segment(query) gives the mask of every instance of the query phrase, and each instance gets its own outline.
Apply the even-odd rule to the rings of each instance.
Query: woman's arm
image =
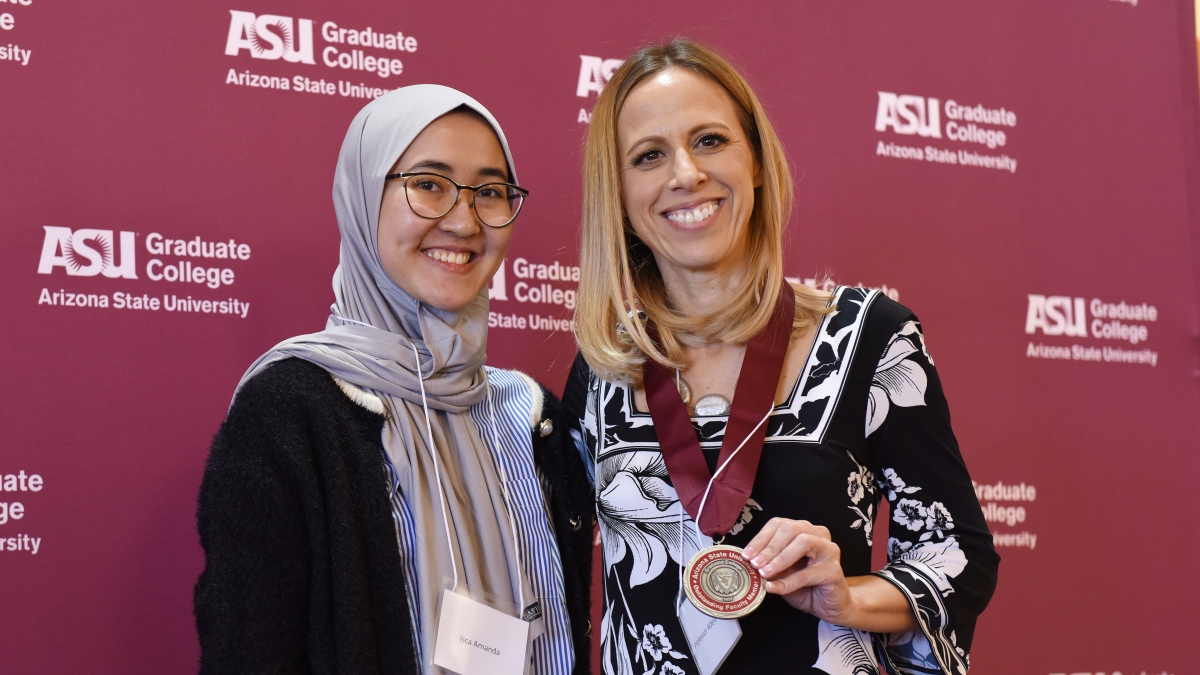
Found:
[[[594,439],[597,432],[595,414],[589,415],[587,410],[589,389],[592,379],[592,371],[581,353],[578,353],[573,363],[565,385],[561,405],[563,413],[569,421],[569,433],[586,473],[589,484],[594,485],[595,481],[593,461],[593,449],[589,441]]]
[[[201,647],[200,674],[237,673],[306,673],[310,670],[307,653],[311,572],[307,555],[308,541],[299,491],[288,471],[278,463],[275,448],[305,442],[306,432],[283,405],[271,405],[270,395],[256,378],[246,384],[213,442],[198,500],[198,528],[207,563],[194,589],[194,608]]]
[[[875,500],[887,499],[891,507],[887,567],[866,577],[843,577],[839,551],[826,530],[803,521],[770,522],[747,548],[754,563],[771,582],[768,591],[782,594],[792,605],[832,623],[875,633],[902,633],[887,640],[888,657],[901,669],[965,672],[976,618],[987,605],[996,586],[998,559],[950,424],[949,409],[919,324],[909,311],[891,301],[882,301],[879,320],[888,321],[888,338],[874,370],[865,423],[868,446],[871,452]]]
[[[996,587],[999,559],[951,425],[949,407],[917,318],[897,303],[881,300],[885,315],[890,316],[888,338],[874,370],[865,422],[874,480],[880,496],[889,502],[888,564],[874,575],[894,585],[906,598],[918,619],[918,629],[906,636],[894,636],[886,650],[899,670],[940,670],[947,673],[966,672],[977,616],[986,608]]]
[[[589,673],[591,640],[590,599],[594,522],[594,497],[586,469],[571,432],[579,423],[576,413],[568,412],[565,406],[548,390],[541,386],[543,407],[533,434],[534,457],[545,479],[553,487],[549,492],[551,515],[562,565],[565,599],[570,617],[575,651],[575,673]],[[552,426],[548,429],[542,425],[548,419]]]

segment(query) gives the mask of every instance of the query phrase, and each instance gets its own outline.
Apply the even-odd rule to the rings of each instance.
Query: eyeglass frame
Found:
[[[407,180],[403,185],[405,191],[406,201],[413,212],[420,217],[430,219],[442,218],[449,214],[456,206],[463,190],[468,189],[472,191],[472,198],[469,205],[476,218],[485,226],[497,229],[507,227],[514,222],[523,206],[524,199],[530,195],[528,190],[514,184],[501,181],[489,182],[473,186],[460,184],[448,177],[434,172],[424,171],[417,172],[403,172],[385,175],[385,182],[396,179],[404,179],[423,175],[434,176],[445,180],[456,187],[456,196],[449,208],[441,215],[431,217],[420,215],[412,205],[407,188]],[[500,225],[492,225],[484,221],[479,215],[475,205],[475,197],[478,189],[492,185],[503,186],[513,189],[521,193],[521,205],[508,221]]]

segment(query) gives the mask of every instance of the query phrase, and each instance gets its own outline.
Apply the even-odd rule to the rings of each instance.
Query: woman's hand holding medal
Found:
[[[839,546],[833,542],[828,529],[803,520],[771,518],[744,549],[744,554],[765,579],[767,592],[779,595],[794,608],[811,614],[829,623],[874,632],[900,632],[916,629],[915,618],[898,590],[884,579],[873,576],[846,578],[842,569]]]
[[[771,518],[744,549],[745,555],[765,579],[767,592],[779,595],[795,608],[812,614],[830,623],[846,626],[852,612],[852,597],[840,563],[840,549],[832,540],[828,529],[803,520]]]

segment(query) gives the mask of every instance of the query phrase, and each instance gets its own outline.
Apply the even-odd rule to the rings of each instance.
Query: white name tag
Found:
[[[720,619],[707,615],[695,607],[685,596],[677,609],[677,614],[697,667],[702,675],[711,675],[719,669],[742,635],[739,622],[735,619]]]
[[[530,624],[522,619],[511,616],[449,590],[443,590],[433,661],[435,665],[462,675],[523,675],[526,666]]]

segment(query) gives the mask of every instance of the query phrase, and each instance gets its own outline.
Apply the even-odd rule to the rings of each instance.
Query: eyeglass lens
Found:
[[[431,173],[408,177],[405,186],[410,206],[417,215],[428,218],[438,218],[444,216],[454,207],[458,193],[457,187],[446,178]],[[493,227],[501,227],[512,221],[519,210],[524,197],[520,192],[500,183],[478,186],[474,191],[474,210],[480,220],[486,225]]]

